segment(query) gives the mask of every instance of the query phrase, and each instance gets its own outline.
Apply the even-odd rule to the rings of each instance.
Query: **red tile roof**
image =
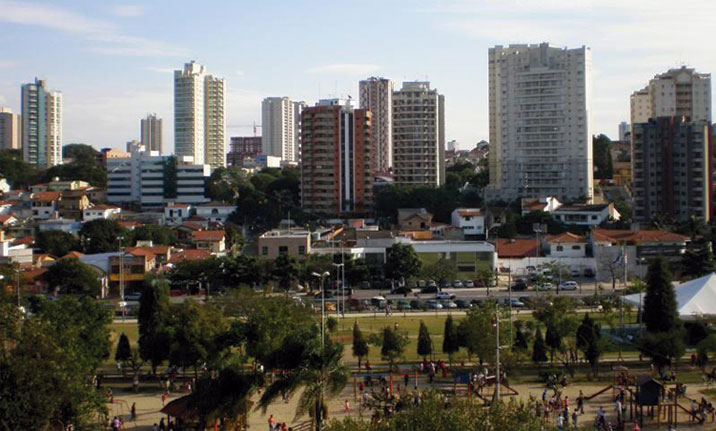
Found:
[[[496,245],[498,256],[501,258],[514,258],[535,257],[537,253],[537,246],[538,244],[536,239],[506,239],[498,238]]]
[[[169,205],[168,208],[187,208],[191,206],[188,204],[171,204],[173,205]]]
[[[30,236],[25,236],[27,237],[23,237],[15,239],[11,244],[11,246],[16,246],[26,244],[26,245],[30,245],[34,244],[34,237]]]
[[[129,247],[125,249],[125,252],[133,256],[137,256],[138,257],[143,256],[150,260],[156,258],[155,254],[149,250],[142,247]]]
[[[206,230],[204,231],[196,231],[192,233],[192,239],[196,241],[197,240],[210,241],[219,241],[225,238],[225,230]]]
[[[116,209],[120,209],[120,207],[112,205],[103,204],[99,204],[87,209],[92,210],[101,210]]]
[[[586,243],[586,237],[574,234],[569,232],[566,232],[561,234],[555,235],[547,235],[546,239],[548,243]]]
[[[465,217],[478,216],[482,215],[480,211],[478,210],[462,210],[458,209],[458,215],[462,217]]]
[[[124,220],[126,221],[118,221],[117,223],[122,227],[126,229],[133,229],[136,227],[142,226],[142,223],[135,221],[128,221]]]
[[[203,229],[203,226],[199,224],[192,222],[185,222],[178,226],[178,228],[185,227],[183,228],[188,228],[189,230],[193,230],[197,231]]]
[[[11,219],[13,219],[17,220],[17,219],[14,215],[10,214],[6,214],[8,215],[0,215],[0,224],[4,224]]]
[[[172,256],[169,263],[178,263],[184,261],[199,261],[207,259],[211,257],[211,253],[207,251],[203,250],[195,249],[189,249],[177,253]]]
[[[52,202],[56,201],[60,198],[61,194],[60,192],[52,191],[47,191],[43,192],[34,193],[31,199],[37,202]]]
[[[61,259],[74,258],[79,259],[79,258],[84,256],[84,254],[80,252],[74,251],[72,251],[68,253],[60,258]]]

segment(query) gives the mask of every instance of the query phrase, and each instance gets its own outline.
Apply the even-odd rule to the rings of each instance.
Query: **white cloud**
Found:
[[[116,5],[112,10],[112,14],[123,17],[135,17],[143,15],[145,11],[145,7],[141,5]]]
[[[245,76],[245,72],[242,70],[237,70],[236,72],[235,70],[234,76],[238,78],[244,78]]]
[[[171,74],[174,72],[175,68],[167,67],[146,67],[145,69],[149,71],[166,74]]]
[[[331,74],[354,75],[363,75],[375,72],[380,69],[380,66],[372,64],[333,64],[314,67],[307,70],[307,73],[312,74]]]
[[[0,0],[0,22],[36,26],[71,34],[96,43],[93,51],[110,55],[143,56],[186,56],[186,50],[161,41],[139,37],[123,35],[115,24],[50,5],[44,4],[19,2],[10,0]]]

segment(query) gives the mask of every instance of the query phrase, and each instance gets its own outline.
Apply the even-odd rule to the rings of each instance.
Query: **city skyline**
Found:
[[[0,64],[0,104],[20,112],[20,86],[36,77],[48,79],[64,95],[64,143],[84,142],[97,147],[121,147],[126,140],[137,139],[136,120],[150,111],[173,125],[171,73],[193,58],[227,80],[227,136],[252,135],[252,122],[260,123],[262,98],[280,94],[311,104],[322,98],[350,95],[358,99],[358,82],[371,76],[387,77],[399,85],[403,81],[428,80],[446,96],[446,140],[457,140],[463,149],[488,136],[488,110],[487,49],[498,44],[549,42],[551,46],[590,46],[594,60],[594,133],[605,133],[616,140],[618,123],[629,118],[629,95],[659,72],[685,64],[707,74],[716,68],[716,54],[699,48],[714,30],[704,24],[716,9],[710,2],[693,1],[674,10],[652,2],[636,1],[627,3],[586,1],[576,4],[559,0],[500,4],[489,1],[421,1],[406,5],[396,2],[370,2],[357,5],[285,5],[274,2],[235,5],[227,3],[215,8],[196,9],[161,1],[146,6],[116,3],[109,5],[78,1],[52,3],[0,1],[6,52]],[[349,29],[369,18],[375,29],[359,38],[349,32],[326,38],[323,32],[311,29],[339,17]],[[165,134],[165,151],[174,151],[174,133],[168,127]],[[188,36],[178,23],[193,19],[197,30]],[[23,49],[30,44],[45,44],[52,48],[49,53]],[[242,35],[255,34],[252,38],[232,37],[231,28],[243,28]],[[585,25],[598,25],[600,31],[584,32]],[[310,56],[304,54],[299,46],[311,46]],[[231,25],[223,23],[227,16],[235,17]],[[381,15],[369,13],[380,5]],[[666,27],[670,29],[668,39],[661,34]],[[86,129],[87,122],[99,127]]]

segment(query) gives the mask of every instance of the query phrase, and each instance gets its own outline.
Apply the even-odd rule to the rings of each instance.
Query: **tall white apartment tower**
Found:
[[[175,70],[174,75],[174,110],[175,154],[179,157],[192,156],[195,164],[209,164],[213,168],[225,166],[226,145],[225,140],[225,80],[211,75],[207,75],[205,67],[192,61],[185,64],[183,70]]]
[[[12,112],[10,108],[0,106],[0,149],[21,149],[21,116]]]
[[[35,79],[35,83],[29,83],[22,86],[21,98],[22,110],[22,137],[23,155],[26,162],[41,167],[50,167],[62,163],[62,93],[48,89],[44,80]]]
[[[436,89],[431,89],[429,82],[414,81],[416,82],[404,82],[401,89],[393,93],[393,176],[396,184],[406,184],[439,186],[445,183],[445,133],[444,96],[438,93]]]
[[[593,193],[593,172],[591,118],[591,50],[587,47],[572,49],[550,47],[546,42],[538,45],[522,45],[498,46],[489,49],[489,123],[490,143],[489,162],[490,184],[486,192],[488,199],[509,201],[523,197],[558,197],[564,199],[586,198],[591,201]]]
[[[372,170],[374,174],[380,172],[387,172],[392,166],[392,105],[393,83],[390,79],[375,77],[371,77],[366,80],[359,81],[359,99],[361,108],[370,110],[372,115],[371,122]]]
[[[161,155],[163,152],[163,140],[162,119],[158,118],[155,114],[148,114],[146,118],[142,119],[141,118],[140,137],[141,144],[149,151],[158,151]]]
[[[262,105],[262,154],[271,156],[280,157],[283,162],[297,163],[299,159],[300,147],[301,113],[305,106],[305,102],[296,102],[287,97],[268,97],[263,100]]]
[[[711,74],[698,73],[691,69],[682,67],[677,69],[671,69],[664,73],[657,75],[651,79],[646,87],[633,93],[630,98],[631,114],[631,124],[646,123],[652,118],[665,117],[686,117],[692,121],[706,121],[711,122],[712,115],[711,110]]]

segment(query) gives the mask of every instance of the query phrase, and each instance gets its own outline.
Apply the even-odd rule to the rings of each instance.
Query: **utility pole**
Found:
[[[495,309],[496,345],[496,364],[495,387],[495,402],[499,401],[500,397],[500,348],[499,325],[499,305],[496,301],[495,305]]]

